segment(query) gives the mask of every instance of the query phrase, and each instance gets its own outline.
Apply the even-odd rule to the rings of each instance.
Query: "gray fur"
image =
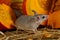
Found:
[[[36,31],[38,26],[44,21],[47,20],[48,16],[49,15],[41,14],[36,14],[38,15],[31,16],[23,15],[18,18],[15,23],[17,29],[28,30],[34,31],[35,32]],[[44,19],[43,17],[44,15]]]

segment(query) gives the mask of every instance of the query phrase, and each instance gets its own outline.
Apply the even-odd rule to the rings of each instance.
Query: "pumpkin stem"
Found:
[[[38,13],[34,10],[31,11],[34,12],[34,16],[38,15],[36,14]]]

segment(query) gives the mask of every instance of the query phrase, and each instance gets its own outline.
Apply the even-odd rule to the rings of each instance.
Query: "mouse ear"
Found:
[[[34,12],[34,16],[38,15],[36,14],[38,13],[34,10],[31,11]]]

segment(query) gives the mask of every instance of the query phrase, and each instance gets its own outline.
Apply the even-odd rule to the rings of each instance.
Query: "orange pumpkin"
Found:
[[[0,0],[0,4],[4,3],[5,4],[10,5],[12,0]]]
[[[48,4],[51,4],[50,0],[22,0],[24,1],[20,0],[13,0],[12,5],[11,3],[12,8],[18,9],[19,10],[23,12],[23,14],[28,15],[33,15],[35,14],[31,11],[34,10],[39,14],[48,14],[48,12],[50,8],[51,5]],[[46,6],[46,4],[47,4],[47,5]]]
[[[24,14],[29,15],[33,15],[35,14],[31,11],[34,10],[38,13],[36,14],[48,14],[48,10],[45,10],[49,8],[45,6],[48,6],[48,3],[47,5],[43,5],[47,3],[45,2],[48,0],[42,0],[44,1],[38,0],[24,0],[23,2],[23,6],[21,7],[23,7],[22,11],[23,9]]]
[[[49,8],[50,6],[48,5],[52,3],[51,2],[47,0],[25,0],[21,1],[17,0],[15,0],[13,1],[11,6],[13,6],[11,7],[20,11],[25,15],[34,15],[34,12],[31,11],[34,10],[39,14],[48,14]],[[45,20],[42,24],[42,25],[46,25],[46,21]],[[47,3],[47,5],[45,4]],[[47,1],[48,1],[49,2],[47,2]],[[49,6],[49,7],[48,8],[48,6]]]
[[[48,23],[49,26],[53,26],[50,28],[60,28],[60,9],[59,11],[55,11],[55,12],[49,14]]]
[[[14,22],[16,19],[16,17],[12,9],[8,6],[4,4],[0,4],[0,30],[9,29],[13,29],[14,28],[13,25],[14,27]]]

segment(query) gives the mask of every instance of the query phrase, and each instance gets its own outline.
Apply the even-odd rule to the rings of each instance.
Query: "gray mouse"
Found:
[[[17,30],[21,29],[22,30],[29,30],[34,32],[35,34],[37,31],[37,29],[40,24],[44,21],[48,19],[48,15],[44,14],[37,14],[37,12],[33,10],[31,11],[34,12],[34,16],[24,15],[22,15],[18,18],[17,19],[15,23]]]

